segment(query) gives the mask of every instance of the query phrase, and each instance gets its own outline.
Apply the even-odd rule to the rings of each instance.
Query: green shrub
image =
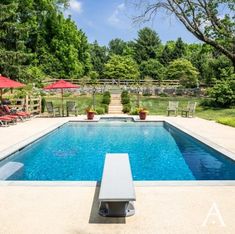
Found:
[[[103,97],[102,102],[104,104],[109,105],[111,101],[111,95],[109,91],[107,91],[103,93]]]
[[[146,93],[148,92],[144,93],[143,92],[143,96],[152,96],[152,93]]]
[[[131,116],[132,115],[138,115],[139,113],[137,108],[133,109],[130,111]]]
[[[128,92],[129,91],[122,91],[121,96],[121,98],[125,97],[129,95]]]
[[[212,100],[211,99],[211,104],[212,106],[223,107],[228,107],[235,103],[235,90],[233,90],[232,81],[231,84],[229,80],[220,80],[215,86],[209,90],[209,96]]]
[[[106,95],[107,96],[103,96],[102,103],[104,104],[109,105],[111,101],[110,97]]]
[[[199,105],[205,107],[211,107],[212,105],[212,99],[208,98],[204,98],[200,103]]]
[[[161,93],[157,96],[163,97],[167,97],[169,96],[165,93]]]
[[[130,97],[128,96],[126,96],[122,98],[121,102],[123,105],[131,103],[130,102]]]
[[[42,97],[41,102],[41,112],[44,113],[45,112],[46,100],[44,97]]]
[[[111,95],[109,91],[105,91],[103,94],[103,96],[106,96],[111,97]]]
[[[97,107],[96,110],[95,110],[98,115],[106,114],[105,113],[105,109],[102,107]]]
[[[103,104],[102,106],[104,109],[105,113],[108,113],[109,106],[107,104]]]
[[[220,118],[216,121],[219,123],[230,126],[235,127],[235,116],[234,118],[230,117],[223,117],[225,118]]]
[[[125,113],[129,113],[131,110],[131,105],[129,104],[125,104],[127,105],[123,105],[123,107],[122,112]]]

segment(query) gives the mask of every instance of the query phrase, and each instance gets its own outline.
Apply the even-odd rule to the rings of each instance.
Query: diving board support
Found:
[[[136,199],[134,187],[131,170],[128,154],[106,154],[103,172],[100,191],[99,196],[100,207],[99,208],[99,215],[107,217],[122,217],[134,215],[135,211],[133,203]]]
[[[16,162],[9,162],[7,163],[1,167],[0,168],[0,180],[5,180],[9,178],[14,174],[18,172],[22,169],[24,165],[22,163]]]

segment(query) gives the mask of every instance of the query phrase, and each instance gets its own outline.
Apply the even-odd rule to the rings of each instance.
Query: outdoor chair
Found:
[[[56,117],[57,114],[57,116],[61,116],[61,114],[60,107],[54,107],[52,102],[46,102],[46,107],[48,114],[50,114],[54,117]]]
[[[67,101],[66,104],[67,115],[68,117],[70,112],[71,114],[71,112],[75,114],[76,117],[78,115],[78,111],[76,103],[73,101]]]
[[[6,112],[4,107],[2,104],[0,107],[0,116],[5,118],[6,117],[14,120],[14,122],[18,122],[16,121],[19,120],[24,121],[24,117],[23,119],[24,116],[21,116],[10,112]]]
[[[186,117],[194,117],[195,112],[196,108],[196,104],[198,103],[194,102],[188,102],[187,108],[182,110],[181,112],[181,116]]]
[[[10,117],[12,116],[3,115],[5,116],[0,116],[0,125],[3,126],[9,126],[9,124],[16,124],[17,121],[15,117]]]
[[[179,102],[177,101],[169,101],[167,111],[167,116],[169,116],[172,111],[175,115],[176,117],[177,115]]]
[[[1,109],[8,115],[15,116],[16,116],[23,121],[23,120],[27,120],[30,119],[31,115],[30,117],[30,113],[24,111],[20,111],[16,109],[12,108],[11,108],[7,105],[2,105]]]

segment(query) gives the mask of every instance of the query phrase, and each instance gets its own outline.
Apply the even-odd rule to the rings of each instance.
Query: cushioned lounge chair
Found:
[[[18,119],[22,121],[27,119],[28,117],[27,115],[23,114],[19,114],[10,112],[9,109],[8,110],[5,106],[1,106],[0,109],[0,115],[9,117],[13,118],[17,120]]]
[[[9,126],[9,124],[16,124],[16,120],[17,119],[6,116],[0,116],[0,125],[3,126]]]
[[[3,105],[3,109],[6,113],[7,114],[12,115],[16,115],[21,116],[25,118],[30,118],[30,116],[31,118],[30,113],[24,111],[20,111],[16,109],[11,108],[7,105]]]

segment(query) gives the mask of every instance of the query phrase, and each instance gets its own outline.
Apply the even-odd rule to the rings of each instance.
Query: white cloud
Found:
[[[108,18],[108,22],[112,25],[115,26],[119,26],[121,22],[121,16],[124,11],[126,7],[124,3],[120,3],[122,4],[119,4],[113,12],[112,15]]]
[[[70,0],[70,5],[71,11],[78,12],[76,13],[81,13],[82,11],[82,2],[74,0]]]

